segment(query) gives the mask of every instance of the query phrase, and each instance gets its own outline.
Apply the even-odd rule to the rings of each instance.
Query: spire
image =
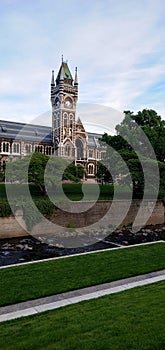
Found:
[[[68,66],[67,62],[64,62],[63,59],[63,55],[62,57],[62,61],[59,71],[57,75],[56,81],[56,85],[59,85],[60,81],[62,82],[63,80],[64,84],[72,85],[70,86],[72,86],[73,80],[71,73]]]
[[[64,80],[63,69],[63,63],[62,63],[60,72],[60,76],[59,77],[60,81],[63,80]]]
[[[55,85],[54,78],[54,70],[52,70],[52,76],[51,81],[51,85]]]
[[[75,74],[74,85],[78,85],[78,80],[77,67],[75,69]]]

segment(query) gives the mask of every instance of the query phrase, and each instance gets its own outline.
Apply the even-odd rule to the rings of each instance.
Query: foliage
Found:
[[[161,119],[157,112],[151,109],[144,109],[136,114],[130,111],[125,111],[125,116],[121,124],[116,126],[117,133],[121,136],[125,136],[125,137],[129,135],[128,139],[134,142],[133,144],[138,146],[139,150],[143,155],[149,157],[153,155],[148,153],[149,149],[146,146],[145,141],[142,137],[142,134],[140,132],[140,128],[143,130],[150,142],[153,148],[157,158],[160,161],[164,161],[165,157],[165,121]]]
[[[43,198],[35,199],[33,203],[33,201],[28,201],[24,200],[22,204],[23,214],[23,218],[25,221],[28,230],[31,230],[35,224],[39,223],[42,219],[42,216],[47,217],[49,216],[50,217],[53,212],[53,211],[55,208],[54,204],[46,197],[41,197]]]
[[[79,182],[81,178],[82,179],[83,178],[85,170],[84,169],[81,165],[77,165],[77,167],[74,163],[70,163],[66,168],[64,171],[63,178],[63,180],[70,180],[75,182]]]
[[[78,183],[83,176],[84,172],[84,168],[80,166],[76,166],[72,163],[70,163],[66,160],[60,157],[51,156],[50,157],[39,152],[34,152],[34,153],[23,158],[18,160],[14,160],[7,164],[6,181],[23,183],[26,182],[35,184],[39,187],[42,194],[46,194],[47,189],[46,187],[54,189],[58,186],[59,182],[63,179],[69,179]]]
[[[153,110],[144,109],[143,111],[136,114],[130,111],[125,111],[125,116],[121,124],[116,126],[116,128],[118,135],[114,136],[104,134],[102,138],[108,145],[105,159],[102,162],[102,166],[98,165],[98,171],[97,175],[99,180],[101,178],[108,183],[115,179],[114,183],[116,183],[128,186],[133,189],[133,197],[138,198],[143,196],[144,186],[144,178],[143,169],[145,169],[145,177],[147,180],[147,184],[148,194],[153,192],[155,184],[157,185],[155,172],[158,165],[159,168],[160,178],[160,189],[159,194],[163,199],[165,196],[165,166],[164,162],[165,158],[165,121],[161,120],[161,117]],[[155,154],[157,158],[156,161]]]
[[[10,206],[8,202],[4,200],[3,202],[1,199],[0,204],[0,217],[7,217],[11,215],[12,215],[12,211]]]
[[[5,181],[5,175],[4,171],[0,171],[0,183]]]
[[[105,165],[104,165],[100,162],[98,162],[97,167],[97,171],[96,175],[97,179],[102,185],[105,184],[109,183],[113,184],[113,180],[111,176],[110,172]]]

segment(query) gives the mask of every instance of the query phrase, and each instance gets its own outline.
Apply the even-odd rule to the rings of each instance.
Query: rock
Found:
[[[25,250],[31,250],[34,249],[30,246],[27,245],[29,244],[25,244],[24,249]]]
[[[64,245],[59,243],[57,243],[56,242],[55,247],[60,248],[64,248]]]
[[[16,248],[18,248],[22,250],[24,249],[24,245],[20,244],[18,244],[17,243]]]

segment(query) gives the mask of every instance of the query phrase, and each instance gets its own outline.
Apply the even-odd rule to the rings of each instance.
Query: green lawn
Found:
[[[165,243],[157,243],[155,244],[147,245],[108,251],[54,260],[44,262],[18,266],[5,269],[0,269],[0,306],[27,300],[46,296],[93,285],[104,283],[158,270],[165,268]]]
[[[7,322],[0,324],[0,339],[1,349],[6,350],[21,350],[25,349],[32,350],[129,350],[163,350],[165,347],[165,337],[164,326],[165,322],[164,303],[165,291],[164,293],[165,282],[160,282],[154,284],[134,289],[92,300],[83,302],[52,311],[46,312],[41,314]]]

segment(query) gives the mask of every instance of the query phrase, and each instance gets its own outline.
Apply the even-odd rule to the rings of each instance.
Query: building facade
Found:
[[[85,169],[86,176],[89,178],[94,178],[97,170],[97,162],[103,158],[106,151],[106,147],[100,143],[101,134],[91,133],[86,131],[80,119],[81,118],[76,119],[76,107],[78,99],[78,80],[77,67],[75,71],[74,81],[70,71],[67,62],[62,61],[56,80],[54,76],[54,71],[52,71],[51,86],[52,125],[51,127],[13,122],[2,120],[0,122],[0,157],[1,169],[6,161],[23,157],[28,154],[37,151],[50,155],[54,154],[68,159],[76,164],[82,165]]]

